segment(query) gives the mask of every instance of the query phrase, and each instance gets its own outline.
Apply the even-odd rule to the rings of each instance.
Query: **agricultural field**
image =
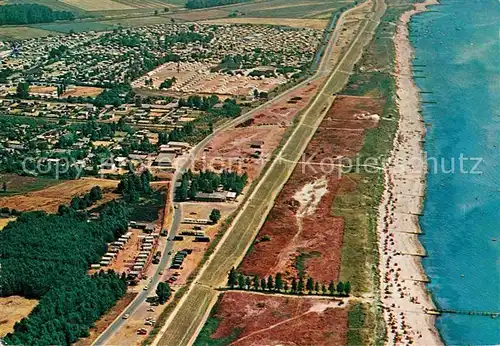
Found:
[[[56,184],[60,183],[60,181],[51,178],[37,177],[20,176],[16,174],[10,174],[6,173],[4,174],[0,174],[0,184],[6,183],[7,187],[6,192],[0,192],[0,207],[4,205],[1,205],[2,197],[25,193],[43,189]]]
[[[74,6],[62,0],[8,0],[4,2],[7,4],[31,4],[35,3],[49,7],[57,11],[66,11],[73,12],[77,16],[84,14],[82,10],[79,6]]]
[[[138,27],[150,25],[167,24],[171,23],[171,18],[164,16],[146,16],[142,17],[126,18],[116,19],[112,19],[98,22],[96,23],[102,24],[109,27]]]
[[[329,19],[336,10],[353,2],[353,0],[336,0],[332,1],[324,0],[272,0],[270,1],[254,1],[246,3],[208,9],[185,11],[180,11],[170,16],[173,18],[186,21],[198,21],[218,19],[222,21],[226,20],[247,23],[245,20],[256,21],[260,18],[262,22],[257,24],[286,25],[301,27],[309,27],[304,18],[323,21]],[[303,19],[303,22],[295,21],[284,24],[272,18],[290,18]],[[312,26],[319,25],[319,22],[317,22]]]
[[[107,202],[114,198],[118,198],[118,194],[110,192],[116,188],[118,181],[112,180],[88,178],[63,181],[59,180],[50,180],[50,184],[56,185],[41,189],[44,186],[34,185],[38,191],[26,192],[31,190],[20,191],[15,195],[8,197],[0,197],[0,206],[21,211],[43,210],[50,213],[56,212],[60,204],[69,204],[73,196],[81,196],[88,192],[92,187],[97,185],[101,187],[105,193],[103,199],[98,203],[101,204]]]
[[[66,34],[72,32],[78,33],[82,32],[91,31],[104,31],[111,30],[119,26],[116,25],[108,24],[105,22],[97,22],[89,21],[87,22],[80,22],[58,23],[36,24],[31,26],[30,28],[43,30],[51,32],[57,32]]]
[[[208,20],[201,22],[208,24],[243,24],[266,25],[272,25],[287,26],[299,28],[308,28],[320,30],[324,29],[328,23],[328,20],[324,19],[307,19],[285,18],[264,18],[242,17],[238,17],[234,18],[224,18]]]
[[[233,292],[226,292],[220,298],[194,344],[199,346],[216,344],[220,345],[235,344],[248,346],[257,344],[274,345],[342,345],[346,344],[348,327],[347,322],[348,310],[338,301],[330,299],[320,299],[265,295],[253,293]]]
[[[37,305],[38,301],[34,299],[27,299],[23,297],[19,296],[12,296],[8,297],[0,297],[0,311],[2,311],[2,317],[0,317],[0,338],[13,331],[14,324],[19,321],[23,318],[27,317],[32,310]]]
[[[330,16],[337,9],[352,2],[353,1],[347,1],[309,0],[311,1],[297,0],[288,1],[286,0],[275,0],[262,3],[250,3],[232,7],[231,10],[235,12],[241,13],[245,16],[252,17],[268,17],[291,18],[314,18],[319,15],[326,13],[330,13]]]
[[[60,0],[68,5],[79,8],[85,11],[97,11],[118,10],[125,10],[134,9],[134,7],[125,4],[117,1],[109,0]]]
[[[32,38],[39,38],[46,37],[50,35],[56,35],[59,33],[40,28],[35,27],[21,26],[7,26],[5,27],[0,27],[0,40],[9,41],[16,40],[20,40]]]

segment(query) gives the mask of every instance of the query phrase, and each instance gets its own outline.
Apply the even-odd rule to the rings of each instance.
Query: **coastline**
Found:
[[[395,74],[398,112],[400,116],[392,150],[384,168],[384,190],[379,208],[379,216],[377,222],[377,231],[379,238],[379,260],[381,301],[387,330],[387,345],[415,344],[428,345],[443,345],[435,324],[435,314],[428,313],[436,308],[425,285],[428,280],[421,263],[421,257],[426,255],[417,235],[421,233],[418,218],[422,212],[425,195],[427,167],[422,143],[425,135],[425,127],[420,111],[420,100],[419,91],[414,82],[412,68],[413,48],[410,43],[408,25],[412,16],[427,10],[427,6],[439,4],[437,0],[427,0],[423,3],[415,4],[413,9],[403,13],[398,22],[394,39],[395,47]]]

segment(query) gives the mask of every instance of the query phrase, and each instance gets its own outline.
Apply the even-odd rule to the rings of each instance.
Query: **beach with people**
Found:
[[[423,207],[427,167],[422,143],[425,135],[425,127],[420,111],[420,101],[419,92],[413,80],[412,65],[413,51],[409,38],[408,24],[412,16],[426,10],[426,6],[437,4],[437,0],[429,0],[424,3],[416,4],[414,9],[404,13],[398,22],[395,36],[397,101],[400,119],[391,154],[384,167],[385,172],[384,191],[379,209],[378,228],[379,241],[381,300],[383,312],[387,327],[387,345],[441,345],[442,343],[435,325],[435,307],[430,297],[425,285],[428,280],[421,264],[421,259],[425,254],[425,250],[419,241],[418,236],[421,232],[418,219]]]

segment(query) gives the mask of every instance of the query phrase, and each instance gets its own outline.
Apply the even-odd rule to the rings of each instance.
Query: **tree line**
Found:
[[[73,13],[68,11],[55,11],[46,6],[38,4],[9,4],[0,6],[0,25],[10,25],[25,24],[44,23],[53,22],[57,20],[73,20],[75,17]]]
[[[303,294],[317,294],[336,296],[349,296],[351,290],[351,286],[350,282],[345,282],[340,281],[336,284],[332,281],[329,282],[328,286],[324,283],[319,282],[310,277],[306,281],[302,275],[297,278],[292,278],[290,283],[284,279],[282,274],[278,273],[274,276],[269,276],[266,278],[260,278],[257,275],[252,277],[243,275],[232,268],[228,274],[227,287],[232,289],[264,291],[302,295]]]

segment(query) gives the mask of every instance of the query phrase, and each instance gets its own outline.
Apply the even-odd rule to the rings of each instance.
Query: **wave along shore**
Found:
[[[377,227],[379,242],[381,285],[381,297],[387,329],[387,344],[392,345],[444,345],[435,326],[435,315],[428,312],[436,309],[425,286],[427,277],[421,264],[421,256],[426,254],[417,236],[421,232],[418,217],[422,210],[425,191],[425,180],[427,169],[422,142],[425,135],[425,128],[420,112],[420,103],[419,92],[413,80],[412,69],[413,49],[409,40],[408,25],[412,16],[426,10],[426,6],[438,4],[437,0],[428,0],[424,3],[415,4],[415,8],[404,13],[398,22],[395,37],[397,102],[400,116],[392,152],[384,168],[385,188],[379,208],[379,215]]]

